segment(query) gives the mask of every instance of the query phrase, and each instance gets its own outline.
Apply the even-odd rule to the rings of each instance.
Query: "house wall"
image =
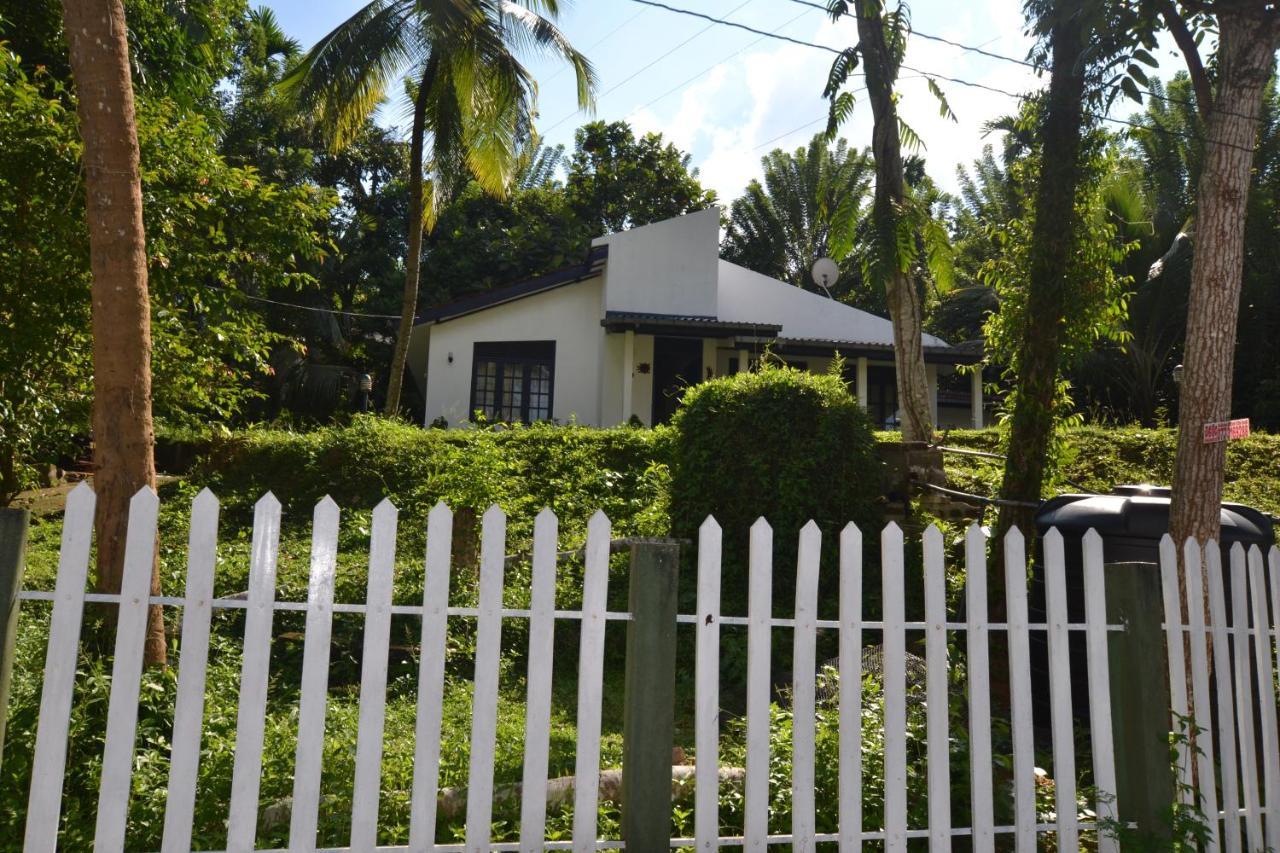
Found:
[[[478,342],[556,340],[556,351],[553,387],[552,417],[563,423],[575,418],[580,423],[595,425],[601,423],[601,372],[605,333],[599,322],[602,316],[602,278],[595,277],[434,325],[429,337],[425,424],[443,416],[452,427],[470,420],[473,345]]]
[[[610,311],[637,312],[711,317],[716,316],[720,210],[714,207],[706,210],[599,238],[592,245],[608,244],[609,253],[605,271],[605,308]]]

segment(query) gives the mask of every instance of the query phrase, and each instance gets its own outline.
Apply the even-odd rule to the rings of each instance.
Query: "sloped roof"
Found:
[[[796,341],[809,341],[852,346],[892,347],[894,339],[890,320],[755,272],[721,259],[719,263],[717,320],[728,323],[781,325],[778,338]],[[949,349],[950,345],[939,337],[924,334],[922,343],[926,348]]]

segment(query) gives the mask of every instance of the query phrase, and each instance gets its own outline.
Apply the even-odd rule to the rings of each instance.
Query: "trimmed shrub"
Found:
[[[750,526],[761,516],[772,526],[774,542],[774,610],[781,615],[791,615],[794,601],[796,548],[800,528],[812,518],[819,526],[823,535],[822,611],[834,609],[837,573],[831,570],[840,532],[851,521],[859,525],[872,545],[877,538],[882,516],[882,469],[869,419],[851,395],[839,374],[817,375],[790,368],[765,365],[757,372],[746,372],[702,383],[687,390],[673,422],[671,509],[673,535],[696,541],[698,527],[709,514],[722,526],[725,574],[722,583],[722,609],[729,614],[745,614],[747,601],[747,553]]]

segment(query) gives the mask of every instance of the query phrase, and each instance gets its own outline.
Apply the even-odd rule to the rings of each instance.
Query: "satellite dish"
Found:
[[[814,281],[825,291],[829,298],[833,298],[828,287],[835,284],[839,276],[839,270],[835,261],[828,257],[821,257],[815,261],[811,269],[811,274]]]

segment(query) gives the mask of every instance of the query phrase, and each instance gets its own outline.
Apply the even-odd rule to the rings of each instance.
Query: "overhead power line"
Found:
[[[715,24],[746,30],[770,38],[830,53],[839,54],[843,51],[824,45],[749,27],[739,23],[716,18],[707,14],[673,6],[653,0],[630,0],[636,3],[710,21]],[[902,64],[900,68],[917,73],[929,78],[934,78],[1003,95],[1024,102],[1032,99],[1032,97],[985,84],[923,70]],[[1195,134],[1173,130],[1156,125],[1145,125],[1086,110],[1083,114],[1097,120],[1130,127],[1144,131],[1208,142],[1205,138]],[[1219,140],[1219,145],[1251,154],[1257,149]],[[803,4],[822,8],[817,4],[806,2]]]
[[[401,320],[401,315],[377,314],[357,312],[291,303],[253,295],[239,291],[231,291],[243,298],[278,306],[323,313],[369,319]]]
[[[660,55],[599,95],[600,99],[615,91],[678,50],[702,35],[718,23],[732,23],[721,19],[714,19],[713,21],[686,39]],[[574,110],[541,132],[545,135],[570,119],[579,114],[580,110]],[[753,2],[755,0],[745,0],[725,14],[733,14]]]

